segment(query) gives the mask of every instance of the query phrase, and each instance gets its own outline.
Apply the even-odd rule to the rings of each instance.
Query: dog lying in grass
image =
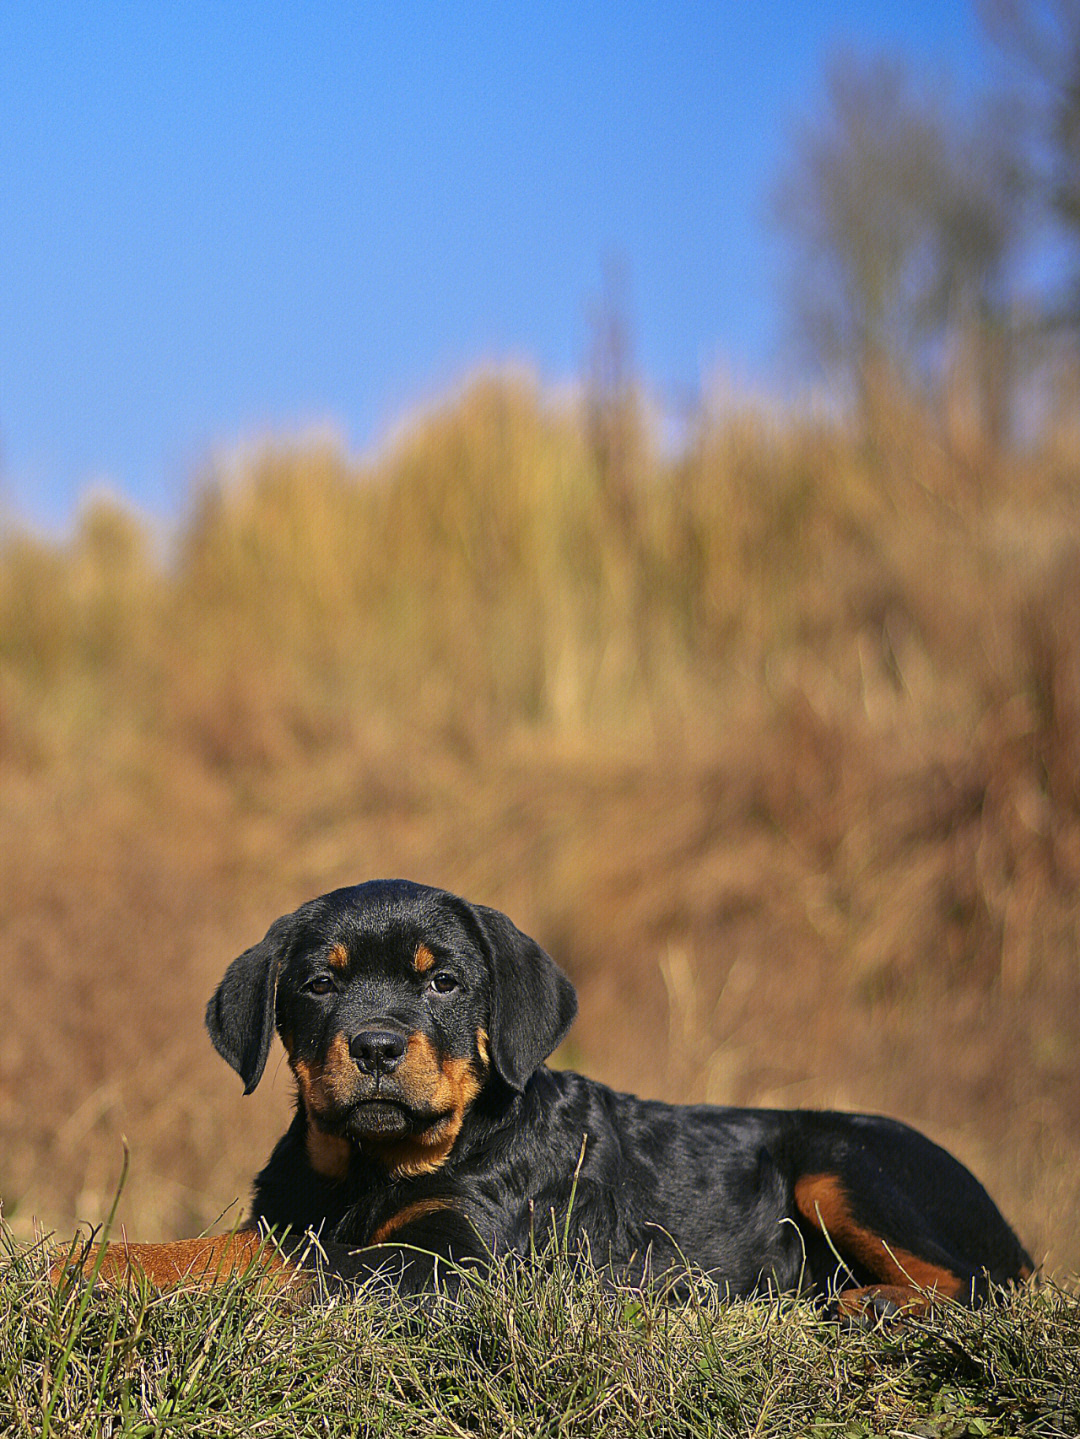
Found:
[[[982,1186],[960,1162],[911,1128],[889,1118],[818,1111],[679,1106],[622,1095],[590,1079],[544,1065],[576,1017],[576,992],[552,959],[502,914],[437,889],[405,881],[374,881],[321,896],[274,922],[263,940],[232,961],[207,1009],[211,1041],[252,1092],[260,1080],[276,1028],[298,1086],[296,1114],[255,1183],[250,1217],[236,1233],[169,1244],[115,1244],[79,1255],[76,1266],[115,1282],[139,1272],[155,1286],[216,1282],[257,1262],[270,1282],[287,1286],[303,1274],[314,1233],[329,1273],[345,1281],[382,1273],[407,1294],[429,1291],[450,1268],[482,1263],[492,1252],[528,1254],[552,1232],[617,1278],[636,1281],[694,1267],[736,1297],[768,1290],[835,1297],[842,1315],[925,1310],[938,1296],[974,1304],[989,1286],[1029,1278],[1033,1262]]]

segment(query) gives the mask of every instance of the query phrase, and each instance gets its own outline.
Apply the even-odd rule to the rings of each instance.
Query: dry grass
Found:
[[[11,1436],[182,1434],[196,1436],[457,1436],[461,1439],[694,1438],[703,1434],[722,1439],[824,1439],[906,1435],[928,1439],[991,1436],[1067,1439],[1080,1424],[1080,1302],[1056,1288],[998,1296],[976,1313],[952,1304],[901,1328],[865,1330],[828,1323],[809,1304],[772,1300],[725,1303],[714,1286],[690,1281],[679,1304],[645,1291],[614,1290],[582,1266],[497,1263],[490,1272],[471,1275],[457,1301],[444,1301],[423,1314],[370,1286],[353,1298],[290,1311],[241,1278],[215,1290],[156,1295],[143,1286],[117,1291],[50,1290],[39,1254],[11,1254],[10,1236],[0,1227],[0,1426]]]
[[[583,1012],[564,1058],[622,1086],[676,1098],[880,1108],[918,1123],[982,1173],[1030,1246],[1059,1273],[1080,1268],[1077,885],[1080,874],[1080,454],[1065,434],[1037,452],[973,461],[949,450],[917,415],[872,446],[829,422],[704,412],[681,455],[665,459],[633,405],[618,412],[618,446],[520,376],[484,376],[363,465],[330,447],[268,446],[203,478],[164,555],[124,510],[99,501],[65,544],[9,533],[0,553],[0,933],[6,1012],[0,1035],[0,1194],[17,1230],[103,1217],[116,1179],[123,1132],[134,1150],[121,1216],[133,1235],[162,1238],[207,1226],[245,1187],[281,1127],[291,1098],[280,1064],[247,1102],[201,1033],[201,1007],[227,961],[287,908],[329,887],[380,874],[409,874],[504,908],[556,953],[582,988]]]

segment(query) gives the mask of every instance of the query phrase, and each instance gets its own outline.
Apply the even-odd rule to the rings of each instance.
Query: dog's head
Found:
[[[207,1008],[207,1025],[215,1047],[242,1077],[249,1094],[262,1076],[275,1024],[285,1045],[308,1121],[308,1154],[317,1170],[335,1178],[345,1173],[352,1146],[360,1146],[400,1175],[434,1170],[450,1154],[470,1105],[492,1077],[517,1091],[563,1038],[577,1011],[574,987],[543,950],[500,913],[438,890],[405,881],[375,881],[323,895],[274,923],[263,940],[233,961]]]

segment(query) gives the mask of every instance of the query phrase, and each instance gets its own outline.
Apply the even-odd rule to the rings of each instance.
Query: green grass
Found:
[[[20,1251],[8,1240],[0,1280],[0,1430],[4,1435],[417,1436],[789,1436],[981,1435],[1075,1436],[1080,1430],[1080,1301],[1054,1287],[1005,1297],[976,1313],[951,1306],[895,1332],[839,1327],[797,1301],[725,1303],[707,1284],[676,1305],[633,1291],[612,1293],[592,1273],[502,1265],[430,1314],[369,1294],[290,1309],[241,1279],[208,1294],[51,1290],[42,1252]]]

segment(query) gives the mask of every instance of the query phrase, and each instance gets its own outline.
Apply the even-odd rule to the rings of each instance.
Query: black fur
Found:
[[[294,1120],[256,1181],[252,1218],[285,1233],[318,1232],[336,1271],[350,1277],[388,1268],[409,1291],[431,1287],[437,1265],[424,1251],[460,1262],[480,1260],[490,1251],[526,1253],[556,1232],[619,1277],[635,1279],[694,1265],[738,1295],[771,1287],[819,1295],[845,1285],[860,1296],[892,1295],[915,1283],[970,1302],[983,1294],[987,1279],[1000,1283],[1027,1277],[1032,1262],[980,1183],[950,1155],[902,1123],[867,1115],[670,1105],[617,1093],[577,1074],[547,1069],[542,1062],[566,1034],[577,1009],[572,985],[545,952],[500,913],[406,881],[376,881],[325,895],[273,924],[265,939],[232,963],[206,1013],[213,1043],[252,1090],[264,1067],[275,1019],[302,1091]],[[410,1047],[398,1067],[365,1066],[351,1055],[369,1033],[399,1035]]]

